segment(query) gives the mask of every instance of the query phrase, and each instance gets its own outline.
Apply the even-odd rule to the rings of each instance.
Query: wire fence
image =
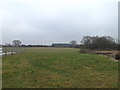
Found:
[[[0,47],[0,56],[2,56],[2,47]]]
[[[19,54],[24,52],[24,47],[20,46],[19,47],[13,46],[3,46],[0,50],[2,56],[12,55],[15,54]]]

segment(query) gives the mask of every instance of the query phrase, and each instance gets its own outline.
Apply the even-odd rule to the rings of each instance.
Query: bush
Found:
[[[90,53],[90,50],[89,49],[81,48],[80,51],[80,53]]]
[[[118,54],[115,54],[115,58],[116,60],[120,60],[120,53],[116,53]]]

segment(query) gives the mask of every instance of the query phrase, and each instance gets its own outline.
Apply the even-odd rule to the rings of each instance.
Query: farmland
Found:
[[[101,55],[91,54],[85,54],[79,53],[79,49],[69,48],[52,48],[48,47],[44,48],[45,47],[41,48],[35,47],[37,48],[31,47],[33,48],[26,48],[24,53],[23,54],[19,54],[9,55],[5,57],[3,57],[3,68],[3,72],[2,70],[3,76],[3,88],[117,88],[118,86],[118,62],[117,62],[112,59],[105,57]]]

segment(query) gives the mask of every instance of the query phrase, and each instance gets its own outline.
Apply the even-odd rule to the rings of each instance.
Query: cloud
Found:
[[[68,42],[71,40],[77,40],[79,43],[80,41],[84,35],[109,35],[115,38],[117,38],[117,22],[118,18],[117,5],[118,0],[10,0],[12,1],[7,0],[3,0],[1,5],[0,8],[0,18],[2,18],[2,22],[0,22],[1,29],[3,30],[3,43],[7,42],[11,42],[14,39],[20,39],[23,43],[28,44],[50,44],[53,42]]]

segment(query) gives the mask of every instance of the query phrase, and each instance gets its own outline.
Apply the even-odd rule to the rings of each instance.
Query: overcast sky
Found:
[[[99,36],[109,35],[116,39],[117,39],[118,33],[118,0],[2,0],[0,3],[0,27],[2,38],[0,41],[4,43],[11,43],[12,41],[17,39],[22,41],[23,44],[49,44],[57,42],[69,42],[72,40],[76,40],[79,44],[82,38],[82,37],[87,35],[94,36],[98,35]]]

